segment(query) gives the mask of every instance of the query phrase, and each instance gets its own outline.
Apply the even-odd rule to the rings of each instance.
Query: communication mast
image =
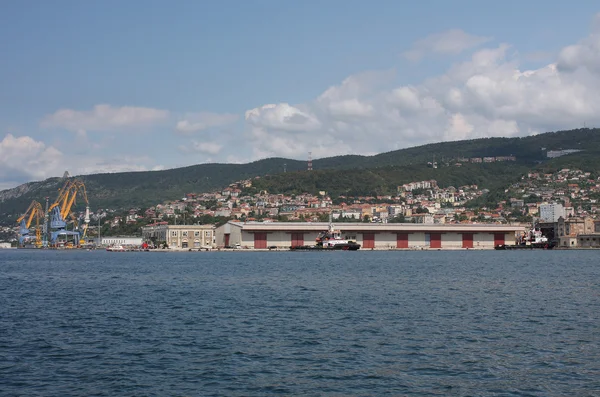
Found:
[[[312,152],[308,152],[308,171],[312,171]]]

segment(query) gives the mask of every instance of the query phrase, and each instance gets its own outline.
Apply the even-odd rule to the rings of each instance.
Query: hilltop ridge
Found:
[[[530,168],[555,169],[572,165],[591,171],[600,170],[600,130],[588,128],[545,133],[532,136],[508,138],[484,138],[460,141],[434,143],[392,151],[371,156],[349,155],[337,156],[313,160],[313,172],[306,172],[306,161],[281,158],[269,158],[245,164],[203,164],[158,171],[103,173],[78,176],[86,184],[91,205],[95,208],[103,207],[121,208],[152,205],[164,201],[177,199],[190,192],[205,192],[225,187],[236,181],[270,175],[257,184],[268,189],[324,190],[342,192],[352,189],[357,193],[386,192],[398,185],[413,180],[435,178],[442,184],[468,184],[475,183],[489,189],[500,188]],[[64,179],[56,177],[37,182],[30,182],[11,189],[0,191],[0,218],[13,217],[23,211],[32,199],[41,200],[47,196],[54,198]],[[499,156],[514,156],[514,161],[497,162],[489,164],[476,164],[470,163],[457,167],[456,162],[473,158],[494,157]],[[547,158],[547,151],[567,149],[581,151],[556,158]],[[441,163],[437,169],[427,164],[435,161]]]

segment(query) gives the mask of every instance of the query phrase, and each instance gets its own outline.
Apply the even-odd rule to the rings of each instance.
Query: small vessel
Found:
[[[554,244],[549,241],[547,237],[543,235],[541,230],[533,228],[528,232],[518,238],[516,245],[507,245],[501,244],[494,247],[497,250],[503,250],[526,249],[550,249],[554,248]]]
[[[292,250],[348,250],[355,251],[360,249],[361,245],[351,240],[343,239],[341,236],[341,231],[334,228],[332,223],[330,223],[329,229],[320,233],[316,239],[315,245],[309,246],[293,246],[289,248]]]
[[[107,246],[106,251],[115,252],[124,252],[125,250],[125,248],[121,245],[112,245],[108,247]]]

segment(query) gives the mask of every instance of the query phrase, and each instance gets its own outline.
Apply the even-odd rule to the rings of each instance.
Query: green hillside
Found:
[[[574,167],[594,172],[600,171],[600,129],[579,129],[547,133],[521,138],[489,138],[431,144],[369,156],[347,155],[313,160],[314,172],[306,172],[306,161],[277,158],[270,158],[246,164],[203,164],[169,170],[86,175],[81,178],[86,184],[92,209],[101,208],[124,208],[148,206],[169,200],[176,200],[191,192],[204,192],[218,189],[238,180],[269,175],[256,183],[257,187],[274,192],[293,192],[325,190],[333,194],[382,194],[394,192],[397,185],[416,180],[435,179],[442,185],[453,185],[476,184],[491,190],[501,188],[531,168],[546,170]],[[0,191],[0,219],[11,221],[26,209],[32,199],[42,202],[46,196],[54,199],[63,182],[60,178],[51,178],[41,182],[32,182],[13,189]],[[450,166],[444,167],[444,163],[453,164],[457,158],[466,157],[504,156],[515,155],[518,161],[487,164],[472,164],[464,163],[462,167]],[[546,150],[557,150],[562,149],[579,149],[583,152],[554,159],[546,158]],[[434,159],[440,163],[440,169],[428,168],[426,163]],[[283,174],[284,163],[288,173]]]
[[[435,179],[441,187],[469,185],[476,184],[483,188],[492,189],[502,188],[516,180],[530,168],[526,166],[513,162],[505,163],[473,164],[465,164],[459,167],[455,166],[448,166],[435,169],[421,165],[395,166],[388,166],[375,168],[346,170],[319,170],[311,172],[305,171],[268,176],[254,181],[252,186],[256,190],[264,190],[274,193],[297,194],[306,192],[315,194],[320,191],[327,191],[333,198],[340,195],[349,196],[371,196],[395,194],[399,185],[413,181]]]

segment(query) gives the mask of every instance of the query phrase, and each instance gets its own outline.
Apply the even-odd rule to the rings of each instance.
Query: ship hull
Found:
[[[355,251],[360,249],[361,245],[357,244],[345,243],[347,244],[337,244],[331,247],[315,246],[296,246],[290,247],[290,251],[336,251],[340,250],[345,251]]]
[[[555,248],[553,244],[545,243],[531,243],[533,244],[529,244],[525,245],[524,244],[518,245],[497,245],[493,248],[496,250],[519,250],[540,249],[544,249],[546,250]]]

